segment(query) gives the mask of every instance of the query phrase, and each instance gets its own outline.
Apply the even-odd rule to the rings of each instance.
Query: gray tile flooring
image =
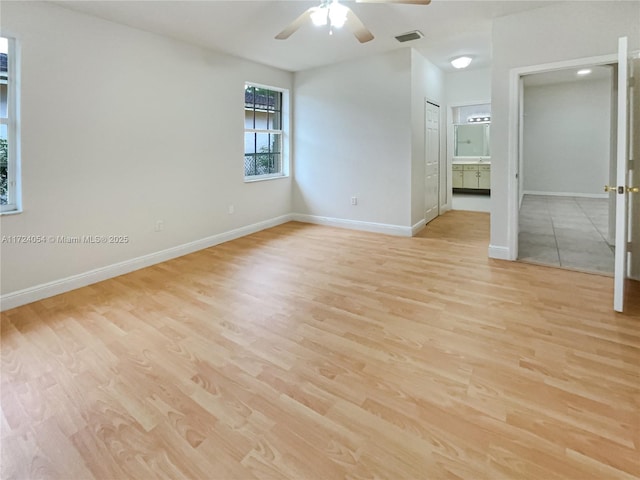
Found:
[[[519,260],[592,272],[612,274],[614,263],[614,248],[607,243],[608,233],[608,199],[594,198],[525,195],[520,209]]]

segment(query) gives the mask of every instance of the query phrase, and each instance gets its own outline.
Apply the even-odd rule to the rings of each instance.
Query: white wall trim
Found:
[[[93,284],[182,256],[270,228],[291,221],[291,215],[284,215],[218,234],[164,250],[103,267],[79,274],[10,293],[0,296],[0,311],[6,310]]]
[[[365,231],[397,236],[412,237],[412,227],[378,223],[353,220],[311,215],[295,213],[292,216],[292,220],[306,223]]]
[[[426,221],[427,220],[423,219],[418,222],[412,226],[411,231],[411,235],[412,237],[417,235],[426,225]]]
[[[488,252],[490,258],[504,260],[515,260],[515,258],[511,258],[510,254],[510,250],[508,247],[491,245],[490,244]]]
[[[523,195],[533,195],[548,196],[569,197],[592,198],[609,198],[609,193],[599,193],[595,194],[585,193],[558,192],[531,191],[525,190]]]
[[[451,206],[451,202],[449,202],[441,206],[440,213],[440,215],[442,215],[448,211],[452,210]]]

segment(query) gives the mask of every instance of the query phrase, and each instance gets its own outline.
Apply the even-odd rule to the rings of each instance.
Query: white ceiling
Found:
[[[56,1],[64,7],[229,54],[290,71],[298,71],[410,46],[417,49],[431,61],[445,71],[454,71],[449,62],[451,58],[461,54],[469,54],[475,58],[470,68],[489,67],[491,59],[491,22],[493,18],[548,5],[554,1],[490,0],[458,1],[454,0],[433,0],[431,5],[369,4],[344,1],[360,17],[376,38],[365,44],[358,43],[351,33],[343,28],[330,37],[327,30],[307,24],[287,40],[275,40],[274,36],[306,9],[319,4],[319,0],[287,0],[271,1],[219,0],[197,1],[188,0],[168,1],[98,1]],[[425,38],[402,44],[396,42],[394,36],[416,29],[422,31]]]
[[[575,68],[565,69],[535,74],[527,75],[523,77],[523,82],[526,87],[541,86],[553,84],[572,82],[581,82],[608,79],[612,79],[613,67],[604,65],[602,66],[595,66],[589,67],[591,74],[582,76],[576,74],[582,68]]]

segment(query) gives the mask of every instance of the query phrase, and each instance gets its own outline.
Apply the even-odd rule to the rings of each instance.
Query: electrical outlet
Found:
[[[164,228],[164,221],[162,220],[157,220],[155,226],[155,232],[159,232],[163,230]]]
[[[351,197],[351,205],[356,206],[358,203],[358,198],[354,196],[355,197]]]
[[[228,214],[234,214],[235,210],[235,208],[233,204],[230,204],[228,207]]]

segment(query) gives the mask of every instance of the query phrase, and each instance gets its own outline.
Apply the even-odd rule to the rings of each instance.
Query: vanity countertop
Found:
[[[452,164],[455,165],[491,165],[491,160],[489,159],[453,159]]]

